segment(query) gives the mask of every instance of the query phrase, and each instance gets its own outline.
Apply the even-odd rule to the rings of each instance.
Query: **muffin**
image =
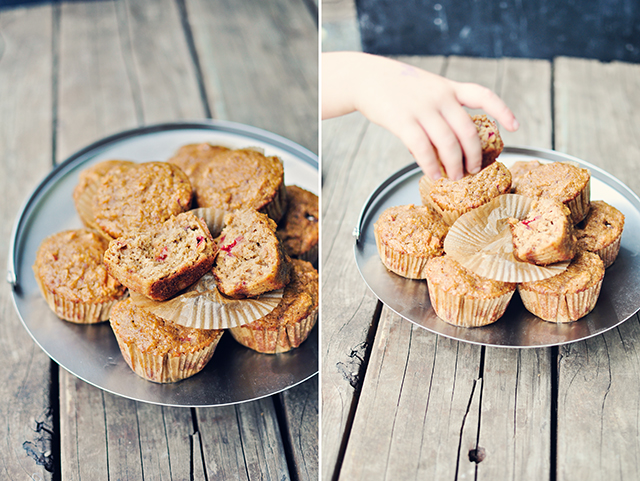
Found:
[[[124,359],[133,371],[142,378],[159,383],[167,383],[176,382],[194,375],[202,370],[210,360],[224,331],[186,328],[154,315],[135,305],[130,298],[116,304],[113,308],[110,323]]]
[[[511,175],[508,169],[500,162],[494,162],[476,174],[468,175],[457,181],[444,178],[439,179],[431,185],[427,177],[423,176],[420,181],[419,186],[422,203],[433,207],[440,213],[447,224],[452,225],[459,216],[488,202],[499,195],[509,192],[511,185]]]
[[[79,175],[79,180],[73,192],[73,200],[80,218],[85,226],[92,229],[98,230],[93,211],[93,200],[100,182],[103,177],[112,169],[125,170],[136,164],[130,161],[120,160],[106,160],[90,167],[82,171]]]
[[[176,166],[163,162],[147,162],[133,166],[123,171],[112,169],[101,179],[94,200],[93,207],[96,223],[101,232],[111,240],[126,234],[154,227],[175,215],[182,213],[190,208],[192,193],[191,185],[186,175]]]
[[[283,288],[289,282],[291,265],[290,259],[284,251],[282,244],[276,234],[276,223],[265,214],[260,213],[253,209],[242,209],[226,215],[224,229],[217,240],[219,249],[212,272],[217,282],[218,290],[223,294],[233,298],[254,297],[269,291]]]
[[[509,167],[512,177],[512,191],[516,192],[515,191],[519,181],[520,181],[520,178],[528,172],[542,165],[538,160],[534,160],[530,161],[517,161],[513,163],[511,167]]]
[[[166,161],[177,166],[188,176],[191,181],[196,170],[207,163],[211,159],[219,154],[230,151],[229,148],[208,143],[198,143],[185,145],[179,148],[175,155]]]
[[[523,220],[509,219],[514,249],[514,256],[521,261],[541,265],[548,265],[558,262],[570,260],[574,257],[577,247],[577,241],[574,231],[569,209],[560,201],[553,199],[545,199],[541,198],[534,202],[528,215]]]
[[[482,168],[483,168],[493,163],[503,150],[504,144],[502,140],[496,123],[488,118],[486,115],[476,115],[471,117],[476,127],[480,141],[482,150]]]
[[[605,268],[613,264],[619,252],[622,232],[624,227],[625,217],[621,212],[603,201],[591,201],[591,206],[588,214],[584,221],[580,224],[576,230],[576,234],[578,239],[578,246],[582,249],[598,254],[603,261]]]
[[[374,233],[379,254],[382,262],[391,271],[403,277],[414,279],[425,279],[427,261],[433,257],[443,255],[444,251],[443,244],[449,228],[438,213],[428,206],[402,205],[388,208],[380,216],[374,226]]]
[[[579,251],[564,272],[555,276],[538,281],[519,284],[518,291],[526,309],[541,319],[551,322],[563,323],[578,320],[587,314],[595,307],[601,288],[605,272],[604,264],[598,255],[587,251]]]
[[[590,174],[588,170],[567,163],[555,162],[542,165],[521,176],[516,187],[515,193],[534,198],[540,197],[557,199],[567,205],[571,213],[572,222],[576,224],[584,219],[589,210],[590,198]]]
[[[85,324],[102,322],[108,320],[111,308],[120,299],[126,295],[126,288],[108,274],[103,262],[103,255],[108,245],[107,241],[96,233],[85,229],[78,229],[61,232],[47,237],[41,244],[36,254],[36,259],[33,267],[36,280],[49,307],[61,318],[71,322]]]
[[[111,242],[104,256],[104,262],[110,275],[132,290],[153,300],[162,301],[170,298],[195,282],[211,269],[218,249],[205,223],[189,211],[168,219],[156,227],[132,235],[122,236]]]
[[[284,182],[284,168],[281,160],[276,157],[267,157],[255,150],[249,149],[238,149],[220,153],[210,159],[203,165],[194,171],[192,178],[197,203],[199,207],[211,207],[231,211],[242,208],[252,208],[265,213],[277,222],[281,219],[286,208],[286,188]]]
[[[289,256],[305,260],[315,264],[318,256],[318,222],[319,216],[318,197],[313,193],[294,185],[286,186],[288,206],[285,214],[278,226],[277,233],[283,243],[285,251]]]
[[[463,327],[478,327],[493,323],[503,315],[516,288],[515,284],[491,280],[480,277],[463,267],[448,255],[431,258],[427,263],[426,270],[426,276],[431,304],[438,317],[451,324]]]
[[[240,343],[249,348],[262,353],[276,353],[285,352],[298,347],[308,337],[309,333],[316,323],[318,314],[318,273],[310,263],[302,260],[292,259],[291,281],[284,290],[282,300],[274,310],[265,316],[253,322],[243,326],[230,329],[232,336]]]

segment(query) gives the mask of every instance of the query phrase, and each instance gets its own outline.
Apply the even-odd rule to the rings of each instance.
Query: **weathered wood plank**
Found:
[[[604,476],[619,479],[636,479],[640,474],[639,457],[638,428],[640,413],[637,394],[640,390],[640,361],[636,345],[640,336],[637,316],[633,316],[630,320],[604,335],[560,348],[558,398],[558,456],[557,479],[600,479]],[[636,192],[640,192],[640,172],[637,163],[639,148],[637,133],[640,123],[639,107],[636,92],[639,85],[640,66],[615,62],[608,64],[590,60],[560,58],[554,62],[556,149],[579,157],[601,167],[622,180]]]
[[[478,423],[478,402],[475,403],[475,412],[471,413],[472,400],[479,397],[478,379],[481,349],[477,346],[458,342],[434,335],[408,322],[385,308],[382,315],[340,475],[340,479],[454,479],[458,470],[469,470],[469,460],[463,455],[476,446]],[[459,466],[458,457],[463,464]]]
[[[49,5],[0,11],[0,148],[0,217],[0,258],[7,260],[12,227],[17,213],[31,190],[51,168],[52,79],[52,9]],[[51,479],[57,461],[52,442],[54,426],[51,409],[51,362],[32,340],[22,326],[13,306],[10,285],[3,281],[0,290],[0,362],[2,366],[0,377],[0,422],[4,427],[0,453],[0,479]]]
[[[314,378],[280,394],[280,401],[283,407],[287,430],[282,434],[288,437],[288,443],[291,448],[296,478],[301,481],[317,481],[319,474],[319,461],[318,444],[319,438],[318,375]]]
[[[282,135],[318,153],[318,38],[317,27],[307,5],[301,0],[281,0],[266,2],[258,0],[209,2],[202,0],[186,0],[187,11],[202,69],[204,81],[213,117],[250,124]]]
[[[139,109],[140,123],[148,124],[187,119],[199,119],[204,117],[205,112],[198,86],[196,71],[183,30],[179,11],[174,0],[123,0],[116,3],[120,25],[120,39],[136,103]]]

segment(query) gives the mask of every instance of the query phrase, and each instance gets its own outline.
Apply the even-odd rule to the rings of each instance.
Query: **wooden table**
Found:
[[[144,125],[185,119],[220,118],[249,124],[280,134],[318,152],[317,37],[317,12],[302,0],[211,2],[203,0],[107,0],[96,2],[59,2],[0,10],[0,153],[1,215],[0,258],[7,259],[11,230],[19,209],[33,188],[49,171],[73,152],[107,135]],[[318,383],[316,377],[282,394],[235,406],[196,409],[164,407],[136,402],[108,394],[79,380],[51,362],[24,330],[12,305],[10,287],[5,282],[0,289],[0,419],[4,433],[0,449],[0,479],[68,480],[145,479],[287,479],[312,480],[318,478]]]
[[[352,233],[367,196],[388,176],[413,160],[399,140],[356,113],[322,123],[323,212],[322,261],[323,266],[321,471],[323,480],[488,479],[571,480],[640,479],[640,327],[637,315],[601,336],[559,347],[531,349],[492,348],[458,342],[429,332],[399,317],[378,302],[359,275],[354,259]],[[502,132],[506,145],[552,148],[600,166],[640,194],[640,66],[561,57],[553,61],[518,59],[478,59],[455,57],[414,57],[401,60],[456,80],[477,82],[493,89],[508,103],[521,123],[518,133]]]

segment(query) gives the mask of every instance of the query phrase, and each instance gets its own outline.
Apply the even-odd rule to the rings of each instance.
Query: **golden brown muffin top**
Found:
[[[526,173],[518,179],[518,183],[516,187],[515,193],[527,196],[533,198],[543,197],[554,198],[562,202],[566,202],[575,198],[586,187],[590,180],[590,174],[588,170],[567,163],[557,162],[545,164]]]
[[[449,228],[440,215],[428,206],[418,206],[411,204],[390,207],[383,212],[374,225],[379,241],[398,252],[421,257],[429,257],[442,254],[444,241]]]
[[[582,249],[594,252],[603,248],[609,245],[617,239],[622,233],[624,227],[625,217],[620,211],[603,201],[592,201],[590,205],[590,210],[584,221],[577,226],[576,233],[578,240],[578,244]]]
[[[578,251],[566,270],[555,276],[545,279],[533,282],[528,282],[520,284],[521,288],[526,290],[533,291],[543,294],[561,294],[574,293],[582,291],[592,287],[603,279],[605,272],[603,261],[598,255],[587,251]]]
[[[257,330],[277,330],[284,326],[297,323],[310,315],[318,308],[318,272],[309,262],[297,259],[292,259],[291,280],[284,290],[283,298],[275,309],[265,316],[251,323],[247,327]]]
[[[499,195],[509,192],[511,185],[511,174],[504,164],[498,162],[494,162],[476,174],[468,175],[457,181],[444,178],[438,179],[431,188],[429,195],[430,199],[444,211],[460,211],[464,212],[483,205]]]
[[[486,299],[495,298],[515,290],[517,284],[497,281],[481,277],[463,267],[463,266],[449,256],[445,255],[444,256],[431,258],[427,263],[426,269],[427,281],[448,293],[454,295]]]
[[[504,146],[503,140],[502,140],[496,123],[488,118],[486,115],[475,115],[471,117],[476,127],[481,144],[482,154],[482,167],[485,167],[494,162],[502,151]]]
[[[189,178],[175,165],[163,162],[146,162],[132,167],[123,171],[111,169],[101,180],[94,201],[94,211],[96,222],[100,229],[112,238],[116,238],[128,233],[147,229],[162,223],[170,217],[190,209],[192,192]]]
[[[282,241],[288,255],[297,256],[309,252],[312,248],[318,244],[318,221],[319,217],[318,198],[316,195],[295,185],[285,187],[287,191],[288,205],[287,210],[277,230],[277,233]]]
[[[94,232],[82,229],[64,231],[47,237],[41,244],[37,252],[34,267],[35,276],[39,277],[45,288],[55,294],[68,300],[86,303],[96,303],[121,298],[127,289],[109,275],[103,263],[103,256],[109,242]]]
[[[193,183],[198,207],[215,207],[231,211],[243,207],[249,207],[258,210],[262,209],[275,198],[284,182],[284,170],[281,160],[276,157],[267,157],[253,149],[239,149],[220,153],[196,170],[193,176]]]
[[[198,143],[194,144],[190,144],[180,147],[173,157],[169,158],[167,162],[177,165],[190,179],[197,169],[216,156],[221,153],[227,152],[231,149],[223,146],[213,145],[209,143]]]
[[[74,189],[73,197],[76,201],[89,186],[100,181],[111,169],[116,168],[125,170],[134,165],[134,162],[125,160],[106,160],[89,167],[80,172],[78,183]]]
[[[168,354],[172,356],[178,356],[182,354],[196,352],[218,341],[224,330],[211,330],[197,329],[184,327],[150,313],[132,302],[130,297],[119,302],[112,308],[110,322],[112,328],[121,341],[129,345],[133,344],[143,352],[161,356]]]

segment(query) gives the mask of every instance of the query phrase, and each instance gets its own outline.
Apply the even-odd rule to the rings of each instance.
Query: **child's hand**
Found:
[[[384,127],[400,138],[410,151],[423,171],[434,180],[442,176],[440,166],[441,162],[449,178],[456,180],[463,177],[463,156],[466,162],[466,170],[471,173],[477,173],[481,167],[481,147],[476,128],[463,106],[475,109],[482,109],[509,131],[516,131],[519,125],[513,114],[503,101],[489,89],[476,84],[456,82],[403,63],[383,57],[353,52],[323,53],[322,60],[322,118],[330,118],[357,110],[373,122]]]

